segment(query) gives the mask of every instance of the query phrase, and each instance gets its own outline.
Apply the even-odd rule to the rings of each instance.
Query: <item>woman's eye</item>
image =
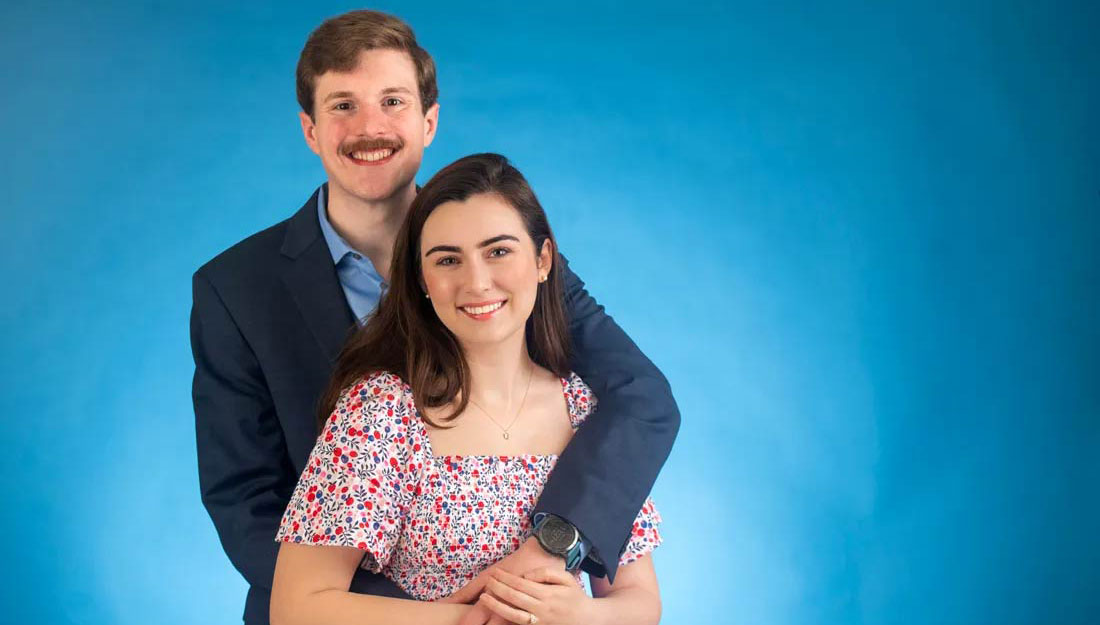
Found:
[[[494,248],[489,252],[489,257],[502,257],[507,255],[511,253],[510,249],[502,247]]]
[[[452,256],[444,257],[437,260],[436,265],[441,266],[451,266],[457,264],[458,260]]]

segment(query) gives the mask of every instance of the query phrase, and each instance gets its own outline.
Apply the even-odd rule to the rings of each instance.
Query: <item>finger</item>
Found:
[[[530,621],[530,613],[513,607],[506,604],[488,594],[483,593],[479,598],[479,602],[493,612],[505,620],[518,625],[528,625]]]
[[[468,610],[457,625],[485,625],[496,615],[479,605],[475,605],[475,609]]]
[[[448,597],[439,600],[439,602],[446,603],[455,603],[464,604],[474,602],[482,592],[486,583],[489,579],[488,574],[488,570],[471,580],[463,587]]]
[[[499,568],[492,570],[491,574],[492,578],[498,580],[503,583],[540,601],[544,601],[548,595],[547,589],[544,584],[529,580]]]
[[[548,584],[571,585],[576,583],[574,577],[563,569],[540,567],[524,574],[523,577],[531,581]]]
[[[496,578],[490,580],[486,586],[486,590],[490,591],[494,597],[498,598],[515,607],[530,612],[535,610],[538,606],[540,602],[538,599],[505,584]]]

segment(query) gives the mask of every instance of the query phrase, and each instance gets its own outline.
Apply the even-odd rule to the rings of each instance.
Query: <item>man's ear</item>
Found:
[[[316,135],[316,125],[311,116],[307,115],[304,111],[300,111],[299,116],[305,141],[309,147],[315,154],[320,155],[320,150]]]
[[[437,102],[431,106],[425,114],[425,124],[424,147],[429,146],[433,140],[437,129],[440,104]]]

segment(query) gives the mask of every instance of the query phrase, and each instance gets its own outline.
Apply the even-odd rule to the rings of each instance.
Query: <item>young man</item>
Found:
[[[423,152],[435,136],[439,116],[434,63],[402,20],[374,11],[356,11],[325,21],[308,39],[298,64],[297,87],[302,129],[307,145],[320,157],[328,179],[293,217],[235,244],[195,272],[191,333],[196,369],[193,388],[201,494],[229,558],[250,584],[244,615],[246,624],[266,624],[277,546],[274,539],[278,524],[316,438],[316,403],[348,331],[371,312],[384,291],[394,238],[416,193],[415,178]],[[614,579],[615,566],[638,511],[670,450],[679,425],[679,415],[666,380],[567,270],[566,295],[575,354],[572,366],[600,398],[600,409],[579,431],[561,457],[536,507],[536,535],[497,566],[521,574],[543,565],[580,562],[587,571]],[[356,592],[403,596],[390,581],[360,570],[351,586]],[[475,600],[485,579],[480,577],[459,593],[459,600]],[[560,540],[571,532],[579,541]]]

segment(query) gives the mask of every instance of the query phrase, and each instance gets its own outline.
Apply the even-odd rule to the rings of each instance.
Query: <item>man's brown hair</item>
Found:
[[[296,71],[297,97],[302,110],[313,119],[314,115],[314,98],[317,78],[328,71],[347,72],[356,68],[361,51],[377,49],[390,49],[404,51],[410,55],[416,69],[419,95],[424,113],[438,100],[435,65],[430,55],[418,44],[411,28],[401,19],[385,13],[368,10],[356,10],[326,20],[311,33],[301,53]]]

